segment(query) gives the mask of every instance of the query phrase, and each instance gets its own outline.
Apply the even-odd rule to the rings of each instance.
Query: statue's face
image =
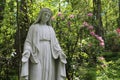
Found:
[[[46,11],[47,12],[43,12],[41,20],[41,23],[45,23],[49,20],[51,15],[50,12]]]

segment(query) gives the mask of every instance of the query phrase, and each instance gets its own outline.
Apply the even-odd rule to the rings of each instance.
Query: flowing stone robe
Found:
[[[54,31],[52,27],[50,26],[38,24],[33,24],[29,29],[26,40],[25,41],[24,47],[24,51],[26,50],[30,51],[30,54],[29,61],[23,64],[22,65],[21,73],[21,77],[25,76],[29,76],[29,79],[27,80],[65,80],[66,74],[65,64],[67,63],[65,54],[63,52],[56,38],[55,32]]]

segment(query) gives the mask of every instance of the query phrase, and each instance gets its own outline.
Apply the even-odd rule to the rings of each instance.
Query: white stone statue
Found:
[[[66,76],[66,72],[65,65],[67,63],[66,59],[66,55],[63,52],[57,40],[54,30],[51,25],[50,23],[52,15],[52,13],[50,9],[46,8],[42,8],[38,16],[38,19],[30,26],[24,45],[24,50],[22,56],[22,61],[21,76],[21,80],[65,80]]]

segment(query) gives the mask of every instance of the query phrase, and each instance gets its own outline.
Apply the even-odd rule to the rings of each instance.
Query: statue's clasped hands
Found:
[[[22,55],[22,62],[24,63],[28,61],[30,56],[30,51],[26,50],[25,50]]]

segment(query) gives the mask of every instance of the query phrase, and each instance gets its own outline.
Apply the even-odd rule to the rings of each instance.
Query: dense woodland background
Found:
[[[67,60],[68,62],[66,66],[67,72],[67,79],[65,80],[120,80],[120,0],[0,0],[0,80],[19,80],[20,75],[21,63],[21,57],[23,50],[23,46],[29,26],[34,22],[41,8],[46,7],[50,8],[53,12],[52,23],[52,25],[56,32],[57,37],[62,48],[67,56]]]

